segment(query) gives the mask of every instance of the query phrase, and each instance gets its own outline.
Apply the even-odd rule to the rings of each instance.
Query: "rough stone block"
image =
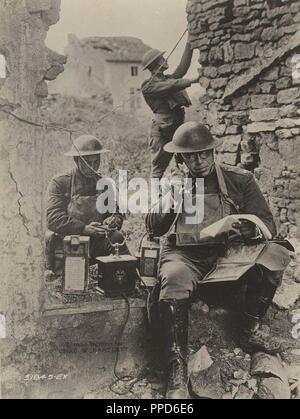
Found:
[[[272,356],[264,353],[257,353],[252,357],[251,370],[251,375],[258,378],[259,382],[258,395],[260,399],[290,399],[290,392],[287,374],[282,363],[280,361],[276,356]]]
[[[300,4],[298,2],[294,2],[289,6],[290,8],[290,12],[294,14],[295,13],[300,12]]]
[[[224,163],[226,164],[235,166],[237,161],[237,157],[235,153],[221,153],[223,154],[219,154],[217,159],[218,159],[219,162]]]
[[[280,104],[290,104],[293,102],[299,101],[300,99],[300,88],[297,87],[293,87],[295,88],[292,88],[280,91],[277,96],[277,102]]]
[[[226,128],[226,125],[225,124],[219,125],[215,125],[217,124],[213,125],[211,129],[211,133],[214,135],[222,136],[225,132]]]
[[[232,98],[232,103],[235,109],[244,110],[245,110],[249,108],[249,104],[250,100],[249,95],[243,95],[245,96],[241,96],[234,98]]]
[[[282,119],[278,119],[280,120],[276,121],[276,127],[279,128],[291,128],[300,126],[300,118],[284,118]]]
[[[250,68],[250,63],[248,62],[238,62],[240,63],[235,63],[232,68],[234,73],[239,73],[244,72]],[[235,83],[236,79],[236,77],[234,77],[230,82],[231,85]]]
[[[226,78],[218,78],[211,81],[211,87],[214,89],[219,89],[225,87],[227,85],[228,79]]]
[[[248,4],[248,0],[234,0],[234,6],[235,8],[243,6],[246,6]]]
[[[269,121],[278,119],[279,115],[279,109],[277,108],[261,108],[263,109],[252,110],[250,113],[250,119],[255,122],[258,121]]]
[[[224,65],[219,67],[218,70],[218,74],[222,76],[229,75],[233,74],[232,73],[232,66],[230,64],[226,64]]]
[[[58,76],[60,74],[64,71],[64,65],[59,63],[56,63],[47,71],[44,78],[46,79],[44,80],[50,81],[55,80]]]
[[[207,38],[203,38],[205,39],[199,39],[195,41],[193,41],[193,45],[192,45],[194,49],[197,48],[205,50],[209,46],[210,42],[211,41]]]
[[[251,33],[242,34],[238,33],[236,33],[231,37],[232,41],[239,42],[249,42],[253,39]]]
[[[200,51],[199,58],[199,63],[205,65],[209,64],[208,63],[208,52],[204,51]]]
[[[200,84],[203,88],[207,89],[210,85],[211,83],[210,79],[209,79],[205,77],[201,77],[200,82]]]
[[[220,41],[220,38],[218,37],[216,37],[211,40],[211,45],[215,45],[213,46],[218,45],[219,45]]]
[[[290,87],[291,87],[292,82],[291,78],[285,77],[278,79],[276,83],[276,88],[279,90],[286,89]]]
[[[255,51],[256,43],[247,44],[245,43],[238,43],[235,45],[234,52],[234,56],[236,60],[249,60],[253,58],[255,54]]]
[[[234,135],[230,136],[225,136],[222,144],[222,148],[221,148],[223,152],[236,153],[238,149],[241,142],[241,135]]]
[[[227,63],[232,63],[232,62],[234,58],[234,51],[230,41],[227,41],[223,46],[223,53],[224,61]]]
[[[278,41],[281,38],[282,34],[281,28],[270,27],[263,30],[261,37],[262,41],[265,42],[271,41],[274,42]]]
[[[253,95],[251,98],[251,106],[254,108],[263,108],[267,107],[275,102],[275,97],[274,95],[262,94],[260,95]]]
[[[278,80],[279,74],[279,67],[274,67],[266,71],[262,78],[265,80],[270,81],[274,81]]]
[[[216,78],[218,74],[218,72],[216,68],[217,67],[211,66],[204,68],[204,73],[203,73],[205,77],[212,78]]]
[[[286,129],[278,129],[280,130],[276,130],[276,136],[280,139],[284,139],[291,138],[293,135],[291,131],[292,130]]]
[[[292,280],[284,280],[280,288],[278,289],[274,299],[274,303],[281,309],[288,309],[294,306],[295,302],[300,298],[300,284],[297,283]]]
[[[223,52],[222,48],[216,47],[212,47],[208,54],[208,60],[210,64],[222,64],[224,60],[224,50]]]
[[[286,26],[281,28],[281,32],[284,34],[295,34],[299,28],[299,25],[298,24],[294,24],[292,25]]]
[[[240,7],[236,7],[233,12],[233,16],[236,17],[241,17],[248,16],[249,14],[249,7],[242,7],[238,6]]]
[[[286,5],[285,6],[272,8],[267,8],[267,16],[269,19],[273,19],[275,18],[286,14],[288,10],[287,7],[290,7]],[[279,0],[275,0],[277,1]]]
[[[247,124],[249,118],[247,112],[239,111],[235,112],[232,112],[227,114],[227,116],[231,118],[231,122],[235,125],[243,125]]]
[[[226,131],[226,135],[229,135],[238,134],[242,132],[242,130],[241,126],[235,125],[231,125],[227,127]]]
[[[300,186],[298,181],[293,179],[291,179],[290,182],[290,197],[293,198],[299,198],[300,196]],[[300,292],[300,289],[299,290]]]
[[[276,127],[274,123],[272,122],[254,122],[256,123],[252,123],[247,126],[247,133],[252,134],[250,133],[255,133],[262,132],[275,131]]]
[[[270,82],[263,82],[265,83],[261,83],[260,86],[261,93],[268,94],[272,93],[272,92],[274,89],[274,84]]]

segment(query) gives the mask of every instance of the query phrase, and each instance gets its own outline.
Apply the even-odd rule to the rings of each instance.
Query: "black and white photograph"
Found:
[[[105,415],[200,414],[198,399],[223,400],[300,400],[300,0],[0,0],[0,344],[0,400],[100,400]]]

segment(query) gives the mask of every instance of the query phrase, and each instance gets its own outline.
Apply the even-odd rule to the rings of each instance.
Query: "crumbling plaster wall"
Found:
[[[300,1],[286,0],[188,0],[187,8],[189,27],[193,48],[200,50],[200,62],[205,70],[201,83],[206,89],[206,94],[201,98],[200,117],[204,123],[211,127],[213,134],[224,140],[219,155],[220,160],[231,165],[239,165],[255,172],[263,191],[268,199],[280,229],[283,235],[297,236],[300,232],[300,189],[299,185],[300,153],[300,120],[299,116],[300,90],[300,77],[296,67],[300,52]]]
[[[7,69],[6,78],[0,86],[0,169],[1,263],[0,267],[1,279],[0,313],[6,315],[7,329],[7,339],[2,342],[1,353],[3,359],[17,351],[18,345],[25,344],[23,356],[28,362],[34,353],[30,354],[30,339],[37,334],[37,321],[42,307],[43,275],[44,266],[42,217],[43,209],[43,169],[45,156],[43,152],[45,136],[44,129],[21,121],[22,118],[35,123],[39,120],[39,101],[48,94],[46,81],[54,79],[63,69],[65,58],[49,50],[44,43],[49,27],[59,20],[60,0],[0,0],[0,53],[5,56]],[[2,373],[2,385],[5,381],[7,386],[17,372],[12,367]],[[13,112],[20,120],[8,114]]]

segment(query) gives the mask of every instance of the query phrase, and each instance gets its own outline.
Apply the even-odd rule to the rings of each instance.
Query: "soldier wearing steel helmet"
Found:
[[[48,236],[53,240],[53,234],[49,234],[49,232],[55,233],[55,241],[58,247],[60,246],[64,236],[71,235],[75,235],[90,236],[90,253],[92,259],[101,256],[109,255],[113,251],[111,243],[123,243],[123,237],[119,230],[122,228],[123,220],[123,215],[117,212],[113,214],[107,213],[100,213],[96,207],[96,203],[98,196],[97,183],[102,176],[99,170],[102,155],[108,152],[96,137],[89,135],[83,135],[75,140],[70,150],[64,154],[67,156],[73,157],[75,165],[74,169],[60,175],[54,177],[50,182],[47,193],[46,216],[48,232]],[[125,244],[121,249],[122,254],[130,253]],[[106,230],[110,231],[109,241],[105,236]],[[47,248],[51,247],[49,242]],[[48,266],[49,270],[53,267]]]
[[[194,79],[183,79],[186,74],[190,66],[193,53],[189,42],[187,42],[181,61],[174,73],[169,75],[163,74],[168,70],[169,66],[164,56],[165,52],[154,49],[149,50],[143,57],[143,62],[144,70],[149,70],[152,76],[142,84],[142,92],[146,102],[152,111],[154,116],[151,129],[149,145],[150,145],[152,170],[151,171],[152,177],[161,178],[168,166],[172,158],[171,154],[164,151],[164,145],[171,141],[176,129],[185,121],[185,112],[184,108],[191,106],[191,102],[186,90],[191,85],[199,82],[200,74]]]
[[[221,273],[223,284],[225,279],[242,281],[246,285],[245,302],[241,319],[240,345],[248,352],[261,351],[273,354],[283,350],[285,342],[264,332],[260,327],[261,321],[271,303],[282,277],[283,272],[290,260],[288,250],[269,239],[276,236],[276,227],[269,207],[251,172],[236,167],[219,164],[215,161],[214,150],[221,143],[214,138],[206,127],[196,122],[188,122],[179,127],[174,136],[173,140],[164,147],[166,152],[180,154],[186,168],[185,175],[194,181],[198,178],[204,178],[204,217],[200,224],[187,225],[185,212],[176,214],[174,210],[167,214],[157,211],[157,207],[153,208],[146,218],[146,229],[156,236],[168,236],[162,251],[158,286],[155,288],[149,310],[155,336],[163,345],[167,370],[167,398],[183,398],[187,396],[188,326],[188,316],[191,299],[196,295],[201,297],[201,281],[206,281],[209,287],[209,279],[218,271],[225,249],[236,248],[235,259],[231,259],[230,253]],[[227,244],[230,237],[227,233],[217,236],[212,240],[201,236],[201,230],[227,216],[238,213],[256,215],[267,226],[269,242],[262,237],[258,241],[256,227],[253,223],[242,221],[235,224],[235,239]],[[249,251],[249,260],[239,259],[245,253],[245,249]],[[258,250],[257,259],[250,260]],[[159,208],[163,208],[163,196]],[[158,324],[162,328],[158,334]]]

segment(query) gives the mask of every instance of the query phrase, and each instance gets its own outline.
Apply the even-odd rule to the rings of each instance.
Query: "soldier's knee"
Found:
[[[160,272],[162,281],[167,283],[180,281],[184,281],[187,275],[187,269],[185,265],[181,263],[171,262],[162,265],[161,270]]]
[[[160,295],[159,300],[168,300],[172,299],[177,300],[189,299],[193,291],[195,279],[190,271],[183,263],[170,262],[163,265],[160,274],[161,284]]]

